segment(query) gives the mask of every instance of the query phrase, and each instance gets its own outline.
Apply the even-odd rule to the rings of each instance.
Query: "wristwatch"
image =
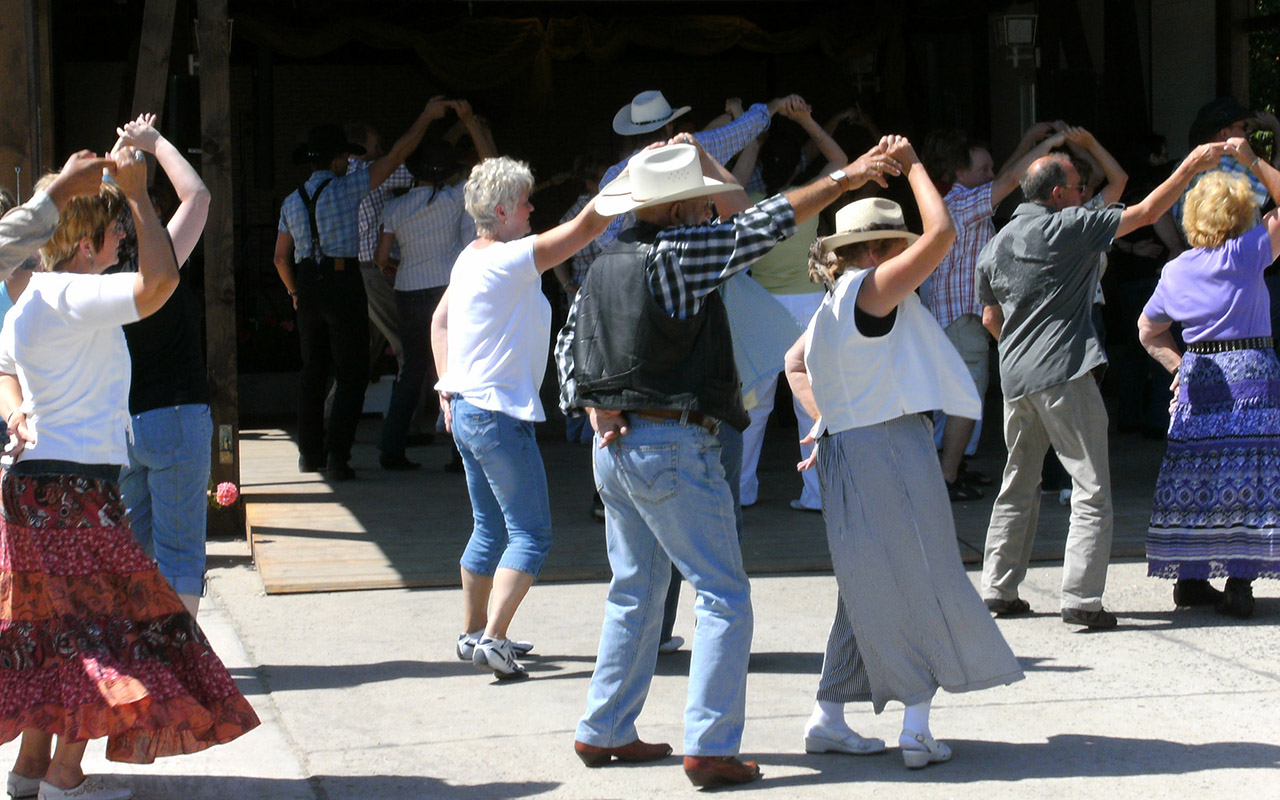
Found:
[[[844,172],[842,169],[837,169],[830,173],[829,173],[827,177],[834,181],[840,188],[844,189],[844,183],[848,176]]]

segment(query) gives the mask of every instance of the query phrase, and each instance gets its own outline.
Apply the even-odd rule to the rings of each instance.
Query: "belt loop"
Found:
[[[680,425],[687,425],[690,412],[688,408],[682,410],[679,420]]]

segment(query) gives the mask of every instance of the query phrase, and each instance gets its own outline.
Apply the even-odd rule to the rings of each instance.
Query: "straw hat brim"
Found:
[[[920,239],[919,235],[911,232],[891,229],[880,229],[876,230],[845,232],[827,236],[820,239],[821,244],[829,251],[848,244],[879,239],[896,238],[904,238],[909,245]]]
[[[686,106],[674,109],[669,116],[655,121],[638,124],[632,122],[630,113],[632,104],[627,104],[618,111],[613,121],[613,128],[619,135],[637,135],[651,132],[659,129],[668,123],[691,110],[691,106]]]
[[[638,201],[632,197],[630,185],[630,176],[625,174],[616,178],[602,189],[595,202],[595,211],[602,216],[614,216],[631,211],[697,197],[742,189],[739,185],[721,181],[703,176],[704,186],[694,187],[643,201]]]

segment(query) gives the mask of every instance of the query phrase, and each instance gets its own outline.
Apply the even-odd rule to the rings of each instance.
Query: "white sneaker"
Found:
[[[671,654],[679,651],[685,642],[682,636],[673,636],[659,644],[658,651],[659,654]]]
[[[474,650],[479,640],[464,633],[459,635],[455,653],[460,661],[473,662]],[[517,656],[527,655],[534,647],[533,643],[522,641],[510,640],[512,649]]]
[[[41,781],[41,778],[28,778],[10,770],[8,775],[7,788],[8,795],[16,800],[22,800],[26,798],[37,798]]]
[[[524,679],[528,676],[524,667],[517,661],[511,641],[506,639],[481,642],[475,645],[472,662],[477,668],[491,670],[500,681]]]
[[[61,789],[45,781],[40,781],[38,793],[38,800],[129,800],[133,795],[132,790],[125,788],[112,788],[105,785],[101,779],[96,777],[87,777],[77,786],[71,789]]]

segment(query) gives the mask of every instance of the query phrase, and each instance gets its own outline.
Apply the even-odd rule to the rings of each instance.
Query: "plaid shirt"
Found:
[[[957,319],[967,314],[982,315],[982,305],[978,300],[975,288],[975,268],[980,252],[995,233],[992,217],[994,213],[991,196],[992,182],[971,189],[956,183],[943,199],[953,218],[956,231],[956,241],[929,280],[928,297],[928,308],[944,330]]]
[[[326,179],[331,179],[318,199],[316,206],[316,226],[322,254],[336,258],[355,258],[358,252],[359,233],[357,215],[359,204],[368,193],[370,180],[368,170],[361,170],[338,177],[330,170],[317,170],[307,180],[304,187],[313,197],[318,186]],[[299,192],[295,191],[285,198],[277,230],[291,235],[294,240],[294,258],[296,262],[311,256],[311,236],[307,210]]]
[[[383,218],[383,232],[393,234],[403,254],[395,276],[395,290],[400,291],[413,291],[444,286],[449,283],[451,271],[460,252],[477,237],[474,220],[464,209],[463,183],[451,186],[441,187],[419,187],[388,203]]]
[[[769,128],[771,117],[766,104],[754,104],[735,120],[723,126],[710,130],[697,132],[692,135],[708,154],[722,165],[740,152],[746,144]],[[635,223],[634,214],[628,213],[617,216],[607,229],[595,240],[601,251],[609,246],[623,230],[632,227]],[[611,167],[603,176],[600,185],[604,186],[618,176],[627,165],[631,156]]]
[[[402,163],[380,186],[373,188],[361,203],[358,210],[359,242],[358,258],[361,262],[372,263],[379,236],[381,219],[384,208],[393,195],[391,190],[411,187],[415,179]],[[351,167],[349,171],[359,169],[367,169],[368,162],[358,159],[350,159]],[[399,259],[398,246],[393,246],[391,256],[395,259]]]
[[[570,258],[572,276],[571,281],[580,287],[585,280],[589,268],[591,264],[604,248],[600,243],[601,239],[597,238],[584,247]],[[559,223],[564,224],[576,217],[595,195],[583,193],[562,217]]]
[[[1255,202],[1260,210],[1264,208],[1271,197],[1264,183],[1252,171],[1249,167],[1232,156],[1224,154],[1220,159],[1217,169],[1232,174],[1242,174],[1248,179]],[[1175,202],[1171,210],[1174,219],[1178,230],[1185,242],[1185,234],[1182,223],[1182,218],[1187,194],[1208,171],[1200,173],[1194,177],[1182,194]]]
[[[662,229],[645,224],[638,233],[640,239],[654,243],[645,267],[649,291],[666,313],[674,318],[685,319],[699,312],[705,297],[734,275],[744,270],[770,250],[777,242],[795,234],[796,225],[793,209],[784,196],[776,195],[732,217],[726,222]],[[561,392],[560,407],[566,413],[578,407],[573,357],[573,346],[577,306],[575,302],[555,345],[555,357]]]

